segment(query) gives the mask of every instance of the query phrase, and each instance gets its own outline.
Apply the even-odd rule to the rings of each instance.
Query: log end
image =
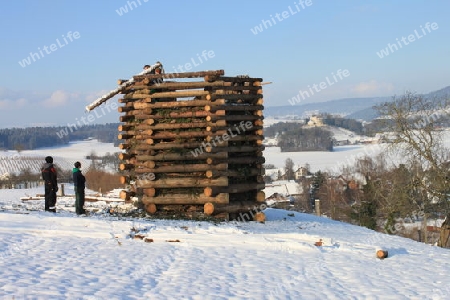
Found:
[[[204,213],[207,215],[212,215],[214,211],[214,204],[209,202],[204,204]]]
[[[150,214],[155,214],[157,210],[157,208],[155,204],[151,203],[149,205],[148,203],[145,207],[146,212]]]
[[[388,256],[388,251],[386,250],[377,250],[376,254],[377,258],[382,259],[387,258]]]
[[[213,189],[210,187],[205,187],[204,190],[204,195],[208,197],[211,197],[213,194]]]
[[[125,200],[129,200],[130,198],[130,193],[124,190],[122,190],[119,195],[120,199]]]
[[[254,221],[260,222],[261,223],[265,223],[266,218],[264,213],[262,212],[257,212],[254,217]]]
[[[256,195],[256,201],[259,202],[264,202],[266,199],[265,192],[261,191],[258,191]]]

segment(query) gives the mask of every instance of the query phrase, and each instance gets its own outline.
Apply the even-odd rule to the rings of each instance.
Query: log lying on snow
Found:
[[[387,250],[383,250],[379,249],[381,250],[377,250],[376,254],[377,258],[382,259],[387,258],[388,256],[388,252]]]
[[[238,202],[231,203],[227,205],[217,204],[209,202],[204,204],[204,213],[207,215],[216,215],[226,213],[237,213],[241,214],[238,217],[239,221],[250,221],[265,222],[265,213],[261,211],[268,207],[264,204],[255,205],[255,202],[246,201],[242,201]]]
[[[91,202],[103,201],[106,202],[123,202],[126,200],[124,199],[116,198],[100,196],[86,195],[85,198],[86,201]],[[45,197],[43,196],[31,196],[27,197],[21,197],[20,199],[21,201],[40,200],[45,200]],[[75,197],[75,195],[66,195],[62,197]]]
[[[216,203],[208,202],[204,204],[204,213],[208,215],[223,213],[232,213],[247,212],[251,211],[254,213],[263,209],[267,208],[267,205],[262,204],[251,201],[235,201],[225,205],[220,203]]]

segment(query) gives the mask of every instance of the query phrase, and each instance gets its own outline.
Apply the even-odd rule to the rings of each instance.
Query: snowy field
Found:
[[[252,222],[246,223],[231,222],[213,223],[190,221],[127,219],[99,212],[81,218],[73,214],[73,201],[58,201],[58,213],[44,213],[42,201],[29,201],[23,204],[18,199],[26,194],[33,194],[37,190],[1,190],[0,195],[2,210],[0,214],[0,299],[236,299],[449,299],[450,288],[448,284],[450,251],[396,236],[389,236],[359,227],[309,215],[282,210],[266,209],[266,224]],[[383,260],[375,258],[377,249],[387,250],[390,256]],[[89,205],[89,210],[100,209],[102,204]],[[314,245],[322,239],[323,246]]]
[[[43,212],[43,200],[22,202],[19,198],[44,192],[42,188],[17,190],[0,190],[0,299],[202,299],[449,299],[450,251],[396,236],[390,236],[363,228],[310,215],[282,210],[265,209],[267,220],[264,224],[251,222],[247,223],[230,222],[214,223],[191,221],[157,220],[124,218],[107,212],[111,206],[117,211],[126,206],[120,202],[109,204],[103,202],[86,203],[90,216],[75,216],[73,198],[58,198],[56,214]],[[328,168],[369,151],[362,146],[342,146],[334,152],[318,152],[280,153],[278,148],[267,148],[265,152],[266,162],[283,168],[286,157],[292,158],[296,164],[310,163],[312,170]],[[94,141],[85,141],[60,149],[40,149],[39,155],[53,155],[62,159],[74,160],[94,150],[98,155],[117,152],[111,144],[99,144]],[[388,250],[389,258],[378,260],[375,255],[378,249]],[[73,194],[73,186],[66,184],[66,194]],[[322,239],[323,246],[314,245]],[[37,155],[34,151],[26,155]]]

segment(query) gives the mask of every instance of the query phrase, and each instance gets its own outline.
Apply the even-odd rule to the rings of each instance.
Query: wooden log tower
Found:
[[[121,114],[118,138],[123,142],[118,147],[124,151],[119,157],[121,161],[122,183],[128,187],[123,194],[124,198],[134,194],[142,203],[148,213],[153,214],[172,212],[190,217],[195,213],[226,219],[244,219],[242,214],[258,215],[261,222],[261,208],[265,200],[264,190],[263,123],[263,104],[262,79],[245,76],[226,77],[223,70],[157,74],[150,72],[139,74],[128,80],[119,80],[119,88],[87,107],[89,111],[119,92],[123,96],[118,102],[122,104],[118,109]],[[158,62],[152,69],[160,67]]]

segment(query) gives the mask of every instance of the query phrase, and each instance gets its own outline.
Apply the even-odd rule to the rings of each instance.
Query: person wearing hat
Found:
[[[53,159],[50,155],[45,158],[45,163],[41,169],[42,179],[44,180],[45,188],[45,211],[56,212],[56,194],[58,190],[57,179],[57,173],[55,168],[53,164]]]
[[[78,161],[74,163],[73,174],[74,187],[76,200],[75,201],[75,207],[76,213],[77,215],[84,214],[86,213],[84,209],[85,197],[85,177],[82,173],[80,169],[82,164]]]

